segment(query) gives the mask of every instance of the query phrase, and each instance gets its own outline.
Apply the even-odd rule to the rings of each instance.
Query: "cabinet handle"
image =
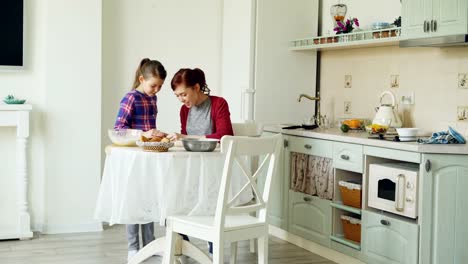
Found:
[[[313,200],[309,197],[305,197],[302,199],[306,202],[309,202]]]
[[[402,212],[404,211],[404,207],[405,187],[405,175],[403,174],[399,174],[397,177],[396,195],[395,208],[397,211]]]
[[[284,139],[283,142],[284,148],[287,148],[289,145],[289,143],[287,139]]]
[[[437,22],[438,21],[434,20],[433,31],[436,32],[437,30]]]
[[[313,147],[311,145],[307,144],[306,144],[303,146],[307,149],[311,149]]]
[[[340,158],[344,160],[348,160],[351,158],[347,155],[342,154],[340,157],[342,157]]]
[[[424,21],[423,28],[423,32],[427,32],[427,21]]]
[[[390,224],[391,223],[387,220],[382,219],[380,222],[382,225],[389,226]]]
[[[429,172],[431,169],[431,165],[432,167],[430,160],[426,160],[425,164],[425,168],[426,172]]]
[[[430,30],[433,32],[435,32],[435,20],[431,20],[430,25]]]

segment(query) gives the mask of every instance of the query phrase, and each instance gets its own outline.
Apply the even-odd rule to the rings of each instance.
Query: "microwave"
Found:
[[[369,164],[368,189],[368,206],[374,208],[411,218],[415,219],[418,215],[418,179],[419,165],[411,163],[386,163],[382,164]]]

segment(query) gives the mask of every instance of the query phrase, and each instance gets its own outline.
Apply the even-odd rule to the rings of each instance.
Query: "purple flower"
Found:
[[[357,27],[358,26],[359,28],[360,24],[359,26],[359,20],[356,18],[353,19],[353,20]]]

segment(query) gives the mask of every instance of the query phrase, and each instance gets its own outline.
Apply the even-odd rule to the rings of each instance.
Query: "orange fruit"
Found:
[[[357,129],[361,127],[361,120],[357,119],[351,119],[343,121],[343,125],[344,124],[348,125],[351,129]]]

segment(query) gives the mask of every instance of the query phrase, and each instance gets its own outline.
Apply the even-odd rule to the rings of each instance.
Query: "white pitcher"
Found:
[[[396,102],[395,97],[393,93],[389,91],[385,91],[381,94],[380,99],[380,106],[376,108],[376,113],[375,117],[373,121],[374,124],[378,124],[379,120],[386,119],[391,119],[391,123],[390,126],[393,127],[402,127],[402,122],[395,108],[396,106]],[[391,97],[392,103],[390,104],[383,104],[382,102],[385,95],[387,95]]]

